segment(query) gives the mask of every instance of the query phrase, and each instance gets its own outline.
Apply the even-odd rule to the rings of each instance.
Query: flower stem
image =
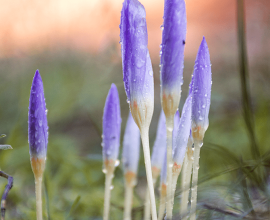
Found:
[[[188,202],[190,187],[191,175],[192,171],[193,157],[192,143],[191,146],[188,146],[186,155],[184,160],[183,167],[181,183],[181,190],[182,194],[181,197],[181,202],[180,213],[181,219],[186,220],[188,219]]]
[[[174,115],[171,117],[166,117],[166,121],[167,139],[167,191],[166,210],[166,218],[167,220],[171,220],[172,218],[173,201],[172,182],[172,169],[173,165],[172,154],[172,134],[174,123],[173,118],[174,120]]]
[[[124,220],[131,220],[132,203],[133,195],[133,190],[134,186],[130,184],[126,184],[125,189],[125,196],[124,213]]]
[[[35,176],[35,185],[36,201],[36,212],[37,220],[41,220],[43,219],[42,216],[42,175],[41,177],[39,176]]]
[[[158,220],[163,220],[164,214],[166,203],[166,184],[161,184],[161,186],[160,193],[161,191],[160,198],[160,202],[159,209]]]
[[[1,199],[1,220],[5,220],[6,202],[7,197],[9,192],[13,186],[13,177],[10,176],[2,171],[0,171],[0,176],[1,176],[7,179],[8,181],[8,183],[5,188],[3,195]]]
[[[103,220],[108,220],[109,218],[110,203],[111,189],[111,185],[113,177],[113,172],[112,172],[109,170],[107,170],[107,173],[105,175],[105,190],[104,201],[104,205]]]
[[[191,200],[191,215],[190,220],[195,220],[196,218],[196,214],[197,196],[197,191],[198,177],[199,163],[200,153],[200,149],[203,143],[202,141],[194,140],[194,157],[193,170],[192,183]]]
[[[144,220],[150,220],[151,214],[150,203],[150,199],[149,190],[147,186],[146,191],[145,197],[144,210]]]
[[[140,130],[141,132],[141,136],[144,154],[144,156],[146,172],[147,179],[149,192],[150,198],[151,211],[152,215],[152,220],[157,220],[156,206],[155,199],[153,182],[151,166],[150,152],[149,147],[149,137],[148,130],[149,128],[142,127]]]
[[[150,202],[149,190],[147,186],[146,191],[145,197],[144,210],[144,220],[150,220],[151,215]],[[153,171],[152,169],[153,179],[153,186],[155,187],[156,182],[157,178],[153,177],[155,176],[153,172]]]

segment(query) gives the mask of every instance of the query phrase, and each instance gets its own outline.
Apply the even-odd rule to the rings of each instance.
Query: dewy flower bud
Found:
[[[167,139],[166,130],[166,119],[163,111],[162,109],[159,118],[159,120],[156,134],[156,138],[154,144],[151,159],[151,163],[152,167],[153,177],[155,179],[159,176],[161,168],[163,165],[164,155],[166,151],[166,137]]]
[[[44,159],[46,158],[48,139],[48,133],[47,112],[46,105],[44,96],[43,83],[40,75],[38,70],[37,70],[33,79],[32,85],[30,93],[29,107],[28,120],[28,137],[30,148],[30,154],[31,158],[40,158]]]
[[[40,75],[38,70],[37,70],[33,79],[32,85],[30,93],[29,107],[28,120],[28,132],[29,150],[31,162],[32,169],[34,174],[36,178],[42,178],[43,173],[45,168],[46,156],[47,153],[48,135],[47,110],[44,96],[43,83]]]
[[[139,129],[132,116],[130,112],[129,114],[124,135],[123,144],[123,149],[122,158],[124,174],[126,175],[126,179],[132,179],[136,176],[137,172],[140,153],[140,133]]]
[[[180,120],[179,126],[177,130],[178,135],[177,136],[176,142],[176,146],[174,150],[173,158],[174,164],[174,169],[180,169],[182,165],[185,155],[188,141],[190,133],[191,123],[191,111],[192,99],[191,95],[189,95],[185,102]]]
[[[103,116],[103,136],[102,134],[103,140],[102,144],[103,148],[103,156],[104,168],[107,169],[114,169],[114,166],[116,161],[118,157],[120,142],[121,120],[120,105],[118,93],[117,88],[114,83],[112,84],[106,99]]]
[[[205,38],[203,37],[197,56],[195,63],[193,77],[193,87],[192,91],[193,95],[192,102],[192,135],[195,140],[203,140],[204,134],[208,127],[209,123],[208,115],[209,113],[211,94],[211,87],[212,81],[211,74],[211,68],[210,57],[208,47]]]
[[[120,37],[122,57],[123,75],[123,79],[128,101],[130,105],[131,112],[135,121],[141,130],[141,126],[149,126],[152,118],[154,103],[153,71],[151,62],[147,46],[148,44],[148,38],[146,20],[145,18],[146,14],[143,6],[138,0],[124,0],[123,7],[121,13]]]
[[[161,63],[160,65],[161,69],[160,73],[161,87],[161,96],[162,106],[166,117],[173,115],[178,107],[181,95],[181,86],[183,82],[184,53],[184,50],[186,38],[186,17],[185,0],[166,0],[165,3],[164,14],[164,18],[161,49],[160,53],[161,57]]]

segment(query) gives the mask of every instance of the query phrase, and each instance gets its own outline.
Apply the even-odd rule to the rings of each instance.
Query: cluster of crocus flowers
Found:
[[[31,164],[35,179],[36,195],[36,200],[37,220],[42,220],[42,179],[45,167],[48,139],[48,133],[47,112],[45,100],[44,96],[43,83],[40,75],[38,70],[37,70],[33,79],[32,85],[30,93],[29,107],[28,122],[28,132],[29,148],[30,158]]]
[[[121,122],[120,105],[118,92],[115,84],[112,84],[106,99],[103,116],[103,132],[102,136],[103,140],[102,144],[103,150],[103,171],[105,174],[105,189],[104,206],[104,210],[103,219],[105,220],[109,219],[110,199],[110,195],[111,185],[114,174],[115,167],[117,163],[117,158],[118,158],[120,142]]]
[[[148,132],[153,113],[154,99],[153,72],[148,49],[148,40],[145,9],[138,0],[125,0],[121,11],[120,38],[122,56],[123,78],[125,90],[131,113],[128,118],[123,145],[123,165],[126,188],[124,219],[131,219],[132,193],[135,184],[139,157],[139,130],[142,141],[148,186],[146,194],[144,219],[149,220],[151,214],[153,220],[157,219],[154,190],[154,186],[160,174],[160,198],[159,219],[163,219],[165,209],[166,207],[166,220],[172,220],[173,201],[178,178],[183,166],[182,185],[182,197],[181,218],[187,213],[188,192],[185,188],[190,182],[192,169],[193,169],[192,182],[191,216],[192,220],[196,217],[196,208],[199,156],[204,134],[208,126],[208,117],[210,104],[211,82],[211,68],[208,48],[204,37],[200,46],[190,84],[189,94],[186,99],[180,118],[178,108],[181,95],[181,86],[183,82],[184,52],[186,37],[186,9],[184,0],[165,0],[163,31],[160,55],[161,104],[163,110],[160,114],[156,137],[150,163],[150,156]],[[104,157],[104,165],[107,175],[109,168],[114,169],[114,164],[118,154],[118,145],[114,159]],[[110,111],[110,117],[117,117],[118,111]],[[105,205],[104,210],[106,210],[107,178],[106,177],[105,192]],[[110,91],[105,104],[104,115],[106,111],[107,105],[111,91]],[[115,131],[120,134],[120,126],[114,125]],[[105,129],[104,119],[108,123],[107,117],[103,116],[103,129]],[[104,212],[104,219],[108,219],[108,212]],[[117,123],[117,120],[111,120],[111,123]],[[105,146],[103,141],[103,156]],[[112,153],[112,148],[110,148],[110,156]],[[103,139],[105,135],[103,131]]]
[[[183,82],[184,53],[186,37],[186,17],[185,0],[166,0],[164,7],[164,17],[162,39],[161,49],[160,53],[161,57],[160,68],[161,94],[161,101],[163,110],[166,116],[167,136],[167,206],[166,204],[167,219],[172,219],[173,200],[172,177],[172,164],[173,166],[172,154],[173,142],[172,133],[174,126],[174,117],[179,105],[181,94],[181,86]]]

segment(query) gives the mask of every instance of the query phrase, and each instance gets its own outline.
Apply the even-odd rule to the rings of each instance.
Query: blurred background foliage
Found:
[[[14,150],[0,151],[0,169],[14,177],[14,184],[7,201],[7,219],[35,219],[35,206],[34,179],[29,161],[28,132],[27,120],[30,89],[35,70],[39,68],[43,81],[48,112],[49,136],[47,163],[44,178],[44,219],[102,219],[104,178],[102,171],[102,156],[101,141],[103,108],[106,96],[112,82],[117,85],[121,101],[122,129],[123,134],[129,110],[122,80],[121,56],[118,42],[114,41],[98,52],[86,51],[71,47],[46,48],[41,51],[11,55],[2,54],[0,61],[0,123],[1,133],[7,134],[6,138],[0,139],[0,144],[11,144]],[[249,34],[255,36],[254,29],[268,37],[265,46],[269,49],[256,50],[256,54],[248,55],[251,61],[249,66],[252,110],[255,123],[254,129],[262,158],[256,159],[250,150],[250,142],[243,115],[237,49],[237,31],[235,27],[233,39],[228,33],[229,39],[235,43],[219,46],[219,52],[215,49],[221,33],[215,31],[214,25],[211,33],[206,32],[211,55],[213,79],[210,115],[210,123],[201,152],[199,180],[199,216],[203,219],[237,219],[241,218],[260,219],[268,219],[269,215],[270,165],[270,97],[270,78],[269,27],[261,20],[247,23],[248,49],[253,50],[258,42],[249,40]],[[112,193],[111,219],[121,219],[123,210],[124,184],[121,164],[116,170]],[[161,109],[159,95],[159,58],[155,50],[150,50],[153,63],[155,86],[155,108],[150,130],[150,146],[153,146],[159,113]],[[135,189],[134,204],[134,219],[141,219],[146,181],[142,151],[138,175],[138,183]],[[188,92],[188,87],[195,59],[195,54],[190,54],[185,59],[184,80],[180,111]],[[260,8],[270,8],[266,1],[262,1],[255,17],[265,15]],[[247,21],[251,13],[251,1],[247,1]],[[6,180],[0,178],[0,192],[4,191]],[[178,214],[179,199],[176,199],[174,212]],[[202,36],[198,34],[197,41],[201,40]],[[187,46],[194,43],[187,41]],[[177,190],[176,198],[181,193]],[[159,192],[157,187],[157,202]]]

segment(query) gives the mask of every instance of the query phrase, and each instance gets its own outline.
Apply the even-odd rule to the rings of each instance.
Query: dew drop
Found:
[[[114,189],[114,186],[112,184],[110,187],[110,190]]]
[[[121,161],[117,160],[115,162],[115,167],[119,166],[120,162]]]
[[[40,120],[38,121],[40,128],[42,125],[42,120]]]
[[[105,175],[107,172],[107,170],[106,169],[102,169],[102,171]]]

